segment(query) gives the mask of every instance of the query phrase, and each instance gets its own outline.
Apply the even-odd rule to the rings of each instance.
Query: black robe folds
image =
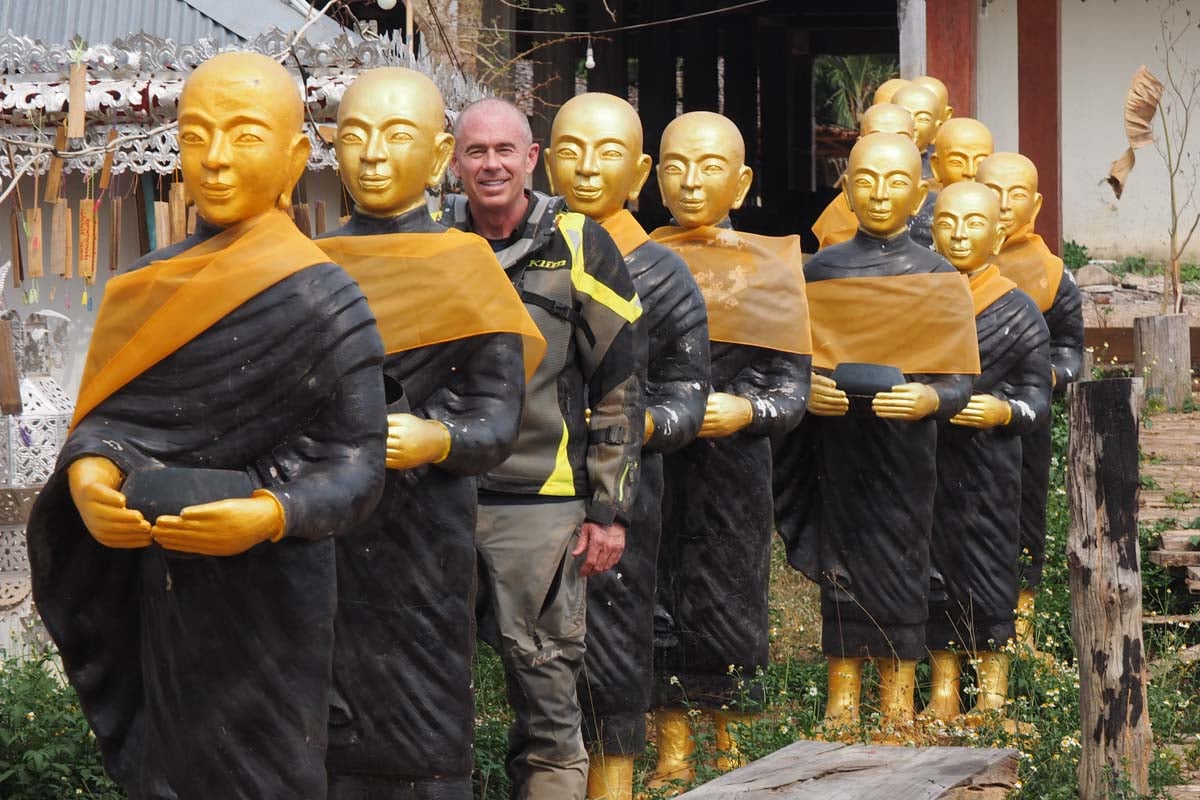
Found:
[[[764,689],[754,673],[767,665],[769,640],[768,599],[771,535],[773,528],[770,438],[790,431],[804,414],[811,377],[811,356],[715,341],[711,345],[711,379],[713,391],[730,393],[749,399],[755,411],[751,425],[726,438],[699,439],[664,458],[663,537],[659,555],[658,596],[661,611],[656,621],[655,704],[720,709],[725,706],[753,711],[765,702]]]
[[[1013,410],[1010,424],[984,430],[939,421],[937,437],[937,486],[931,547],[930,616],[926,633],[929,650],[996,650],[1014,636],[1014,610],[1018,594],[1017,569],[1020,533],[1021,437],[1042,426],[1050,413],[1049,332],[1034,300],[1019,289],[1012,289],[975,316],[982,369],[973,393],[992,395],[1008,402]]]
[[[973,374],[906,374],[905,380],[922,382],[937,391],[940,406],[932,416],[915,422],[883,419],[871,413],[868,400],[852,400],[850,412],[838,418],[807,414],[795,431],[778,443],[775,452],[776,526],[787,547],[790,563],[821,585],[822,649],[827,656],[920,659],[925,652],[930,536],[936,480],[936,420],[948,419],[962,409],[971,397]],[[851,241],[821,251],[804,266],[808,285],[828,279],[881,277],[955,271],[941,256],[913,242],[906,234],[884,242],[860,231]],[[910,321],[919,328],[921,319]]]
[[[258,294],[103,401],[74,428],[28,522],[28,539],[37,605],[98,740],[108,772],[133,800],[192,800],[326,797],[325,754],[336,598],[334,536],[350,529],[373,510],[383,483],[385,428],[380,339],[364,297],[344,270],[322,262],[295,273]],[[78,458],[93,455],[107,457],[126,474],[164,466],[245,471],[254,485],[271,489],[285,508],[285,537],[230,557],[175,557],[157,546],[128,550],[103,548],[85,529],[69,493],[67,467]],[[194,236],[135,265],[169,257],[217,233],[203,222]]]
[[[1028,563],[1022,560],[1021,579],[1026,588],[1035,589],[1040,585],[1045,561],[1046,515],[1052,447],[1051,436],[1052,418],[1048,415],[1043,423],[1022,438],[1021,549],[1028,552]],[[1067,386],[1080,378],[1084,340],[1084,329],[1081,294],[1071,273],[1064,270],[1051,307],[1043,312],[1050,334],[1050,362],[1055,375],[1054,394],[1065,393]]]
[[[578,685],[585,741],[590,749],[608,754],[639,755],[645,748],[645,714],[651,707],[652,691],[656,566],[662,529],[663,456],[694,440],[703,420],[709,384],[709,345],[704,300],[687,266],[673,251],[649,240],[624,256],[643,308],[642,324],[647,333],[649,345],[645,407],[654,419],[654,433],[642,448],[641,474],[622,557],[614,569],[589,577],[585,666]]]
[[[522,407],[524,368],[520,335],[500,333],[471,337],[389,354],[382,367],[391,397],[401,387],[404,399],[390,409],[442,422],[451,433],[451,451],[444,461],[406,470],[387,470],[385,492],[374,514],[337,544],[338,603],[328,765],[331,778],[331,800],[344,797],[470,798],[474,715],[471,674],[474,649],[476,477],[507,458],[515,441]],[[355,212],[347,224],[328,236],[447,232],[421,208],[384,220]]]

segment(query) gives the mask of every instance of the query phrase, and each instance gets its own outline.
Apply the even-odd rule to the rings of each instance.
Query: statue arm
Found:
[[[653,429],[644,446],[645,450],[666,453],[690,443],[696,436],[703,421],[710,384],[709,371],[709,340],[702,298],[695,311],[679,322],[672,339],[648,367],[647,390],[647,412],[653,420]]]
[[[747,434],[761,436],[777,436],[792,430],[802,419],[806,410],[811,381],[811,356],[788,353],[755,347],[755,356],[730,384],[728,391],[749,401],[752,409],[752,420],[744,429]]]
[[[910,381],[923,383],[933,389],[938,394],[938,408],[929,416],[934,419],[948,420],[965,408],[971,397],[976,376],[959,374],[915,374],[908,376]]]
[[[1079,379],[1083,361],[1084,327],[1082,308],[1082,296],[1070,271],[1065,270],[1053,303],[1045,314],[1050,336],[1050,360],[1054,375],[1053,384],[1055,393],[1064,393],[1068,384]]]

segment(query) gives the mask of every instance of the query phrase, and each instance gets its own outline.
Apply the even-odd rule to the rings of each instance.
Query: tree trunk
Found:
[[[1145,380],[1145,393],[1147,398],[1160,397],[1165,408],[1181,410],[1191,395],[1191,366],[1190,335],[1187,316],[1182,314],[1170,314],[1150,317],[1138,317],[1134,321],[1135,374]]]
[[[1082,752],[1078,771],[1081,800],[1101,800],[1118,794],[1118,787],[1126,782],[1139,793],[1147,793],[1152,742],[1146,698],[1147,667],[1142,644],[1142,589],[1137,529],[1138,477],[1138,429],[1143,381],[1136,378],[1075,383],[1068,389],[1070,432],[1067,485],[1072,512],[1067,548],[1072,609],[1072,634],[1079,657]]]

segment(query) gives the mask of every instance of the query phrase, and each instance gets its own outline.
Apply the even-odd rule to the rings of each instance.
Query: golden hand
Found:
[[[239,554],[264,541],[278,541],[283,535],[285,524],[284,508],[269,491],[260,489],[250,498],[228,499],[184,508],[179,516],[167,515],[159,516],[152,529],[154,540],[167,549],[210,556],[227,556]]]
[[[420,418],[411,414],[401,413],[388,415],[388,430],[386,458],[386,468],[399,470],[408,469],[430,463],[440,463],[450,454],[451,438],[449,430],[440,422]]]
[[[140,512],[126,507],[126,497],[117,490],[123,483],[125,476],[113,462],[103,457],[89,456],[74,461],[68,468],[69,489],[73,500],[84,524],[94,539],[106,547],[126,549],[146,547],[151,544],[151,527]]]
[[[836,382],[827,376],[814,372],[811,378],[811,386],[807,406],[808,412],[818,416],[843,416],[849,411],[849,399],[845,392],[837,388]]]
[[[648,443],[652,437],[655,430],[655,425],[653,417],[650,411],[648,409],[645,413],[644,431],[643,444]]]
[[[891,391],[876,394],[872,402],[872,410],[879,418],[914,421],[922,419],[935,412],[939,406],[940,400],[935,390],[924,384],[917,382],[911,382],[891,387]]]
[[[746,427],[753,420],[753,407],[747,399],[728,393],[714,392],[708,396],[705,415],[698,436],[702,438],[719,438],[726,437]]]
[[[989,394],[974,394],[965,408],[950,420],[952,424],[982,429],[987,429],[1008,424],[1012,416],[1012,406],[1006,401],[995,397]]]
[[[572,557],[577,557],[586,551],[587,555],[584,563],[580,565],[580,576],[585,577],[601,573],[615,566],[624,551],[626,526],[616,521],[606,526],[593,522],[584,522],[581,527],[576,546],[572,552]]]

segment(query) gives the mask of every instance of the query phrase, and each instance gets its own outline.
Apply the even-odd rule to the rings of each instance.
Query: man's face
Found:
[[[713,124],[677,125],[664,135],[661,147],[661,162],[657,169],[660,190],[665,203],[679,225],[685,228],[714,225],[722,221],[731,210],[739,206],[749,186],[749,170],[744,166],[737,144],[730,140],[730,132]]]
[[[527,142],[524,130],[511,109],[499,106],[492,106],[472,111],[461,126],[451,165],[462,182],[464,191],[473,207],[480,209],[505,210],[513,208],[523,200],[526,176],[531,175],[536,165],[539,149],[538,144]]]
[[[228,226],[260,215],[274,208],[281,194],[291,190],[293,152],[298,133],[280,121],[289,117],[281,108],[281,100],[270,87],[254,80],[254,76],[230,74],[221,79],[207,73],[186,87],[180,103],[178,138],[184,182],[195,202],[199,216],[218,226]]]
[[[993,156],[982,164],[977,175],[977,181],[992,189],[999,197],[1001,222],[1010,233],[1014,233],[1033,222],[1042,204],[1042,196],[1037,192],[1037,175],[1018,160],[993,162],[1001,156]]]
[[[911,141],[894,134],[878,133],[861,139],[852,152],[847,172],[843,180],[843,189],[863,231],[879,238],[889,238],[905,231],[909,219],[919,208],[924,199],[927,189],[920,177],[920,157]]]
[[[570,209],[601,221],[621,210],[629,196],[639,191],[648,171],[650,159],[640,152],[640,124],[600,98],[593,102],[584,101],[584,96],[576,99],[561,111],[555,120],[551,144],[545,155],[547,170],[554,191],[564,196]]]
[[[986,187],[976,184],[965,184],[958,190],[946,190],[939,195],[935,210],[932,232],[936,250],[961,272],[972,272],[984,266],[997,248],[1000,233],[999,208],[995,196]]]
[[[449,144],[449,136],[442,133],[441,100],[387,74],[348,91],[339,112],[336,148],[343,182],[358,206],[369,214],[384,216],[400,213],[423,201],[426,186],[445,163],[444,156]]]

